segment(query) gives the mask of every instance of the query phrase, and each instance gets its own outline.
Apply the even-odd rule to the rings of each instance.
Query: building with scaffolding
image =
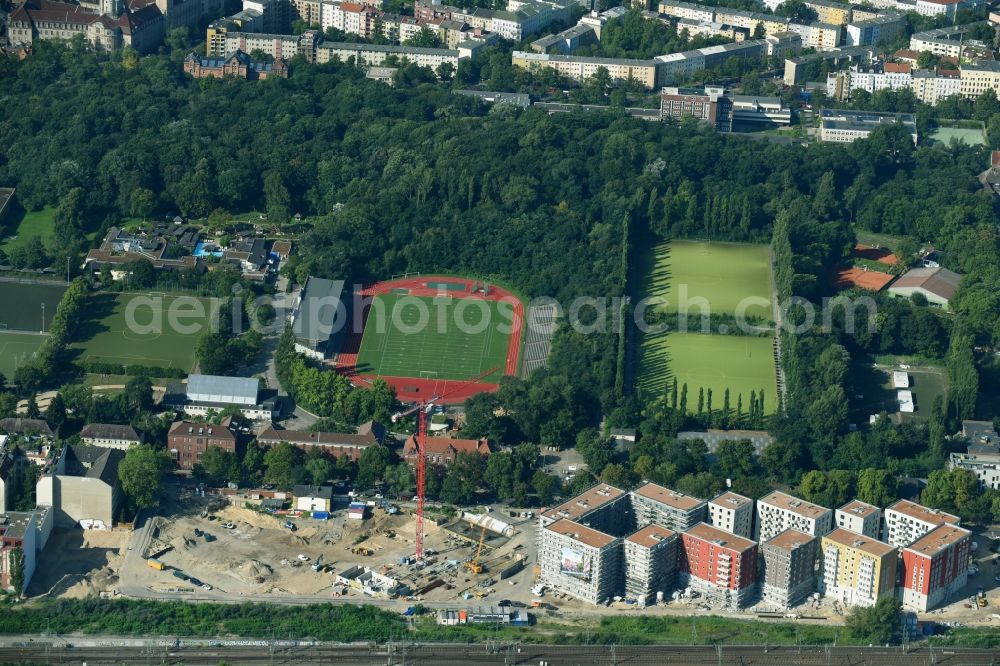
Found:
[[[674,589],[676,574],[678,534],[654,523],[641,528],[624,539],[625,593],[626,598],[634,599],[642,606],[658,601]]]

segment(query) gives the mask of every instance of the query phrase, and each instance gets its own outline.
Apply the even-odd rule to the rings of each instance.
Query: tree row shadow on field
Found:
[[[87,317],[75,327],[71,333],[73,341],[82,343],[91,340],[100,333],[110,332],[111,328],[103,321],[116,312],[117,299],[115,294],[99,293],[90,297],[85,313]],[[75,361],[85,352],[85,348],[71,348],[66,350],[70,361]]]

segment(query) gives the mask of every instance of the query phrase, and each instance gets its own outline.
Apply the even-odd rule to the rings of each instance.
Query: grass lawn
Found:
[[[697,303],[691,303],[695,299],[705,299],[710,305],[711,313],[734,314],[741,303],[745,304],[745,315],[771,321],[771,285],[768,246],[760,245],[675,240],[658,243],[640,256],[639,273],[648,276],[641,297],[657,296],[667,299],[667,304],[661,308],[675,313],[682,301],[689,305],[683,308],[696,315],[699,311]]]
[[[14,330],[37,332],[42,330],[42,308],[44,304],[45,330],[48,329],[57,308],[67,288],[64,284],[6,281],[0,281],[0,303],[5,307],[0,307],[0,330]]]
[[[376,297],[369,312],[357,361],[357,371],[362,374],[449,380],[459,380],[471,378],[493,367],[501,368],[485,380],[497,381],[502,376],[507,354],[510,331],[510,306],[500,308],[498,302],[473,299],[456,299],[444,304],[434,303],[435,299],[391,294],[384,294]],[[458,320],[465,321],[464,331],[457,325]],[[425,323],[421,326],[422,311],[426,313]]]
[[[712,389],[714,410],[722,407],[726,388],[730,389],[730,408],[736,410],[738,395],[743,395],[744,412],[749,402],[750,391],[758,393],[763,389],[765,398],[765,413],[770,414],[776,410],[777,385],[771,337],[745,337],[688,333],[669,333],[661,336],[647,336],[643,339],[640,360],[641,374],[639,380],[640,390],[654,394],[664,392],[675,376],[680,386],[688,385],[688,410],[696,413],[699,388]]]
[[[8,220],[4,225],[4,240],[11,236],[16,237],[3,241],[0,247],[5,250],[9,250],[26,245],[30,239],[39,235],[44,243],[48,243],[53,234],[55,207],[46,207],[39,211],[24,211],[18,206],[15,210],[10,211]]]
[[[79,340],[69,346],[78,351],[78,359],[129,365],[134,364],[190,369],[194,366],[196,341],[207,331],[216,307],[211,299],[188,296],[173,296],[158,294],[112,294],[102,293],[94,296],[88,308],[92,314],[91,319],[83,324],[74,336]],[[131,319],[133,325],[127,325],[127,319]]]
[[[856,236],[859,243],[875,247],[887,248],[892,251],[896,248],[903,237],[886,234],[877,233],[860,230],[855,230]]]
[[[0,331],[0,371],[8,380],[12,379],[15,371],[22,363],[30,359],[35,352],[40,348],[47,336],[37,334],[12,332],[8,331]]]

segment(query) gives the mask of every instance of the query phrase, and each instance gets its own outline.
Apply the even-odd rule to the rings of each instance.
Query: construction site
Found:
[[[130,552],[128,556],[145,560],[147,566],[130,567],[130,584],[158,593],[190,593],[248,597],[287,595],[294,597],[316,596],[334,598],[354,596],[415,601],[443,601],[527,596],[532,581],[526,554],[534,538],[533,522],[526,521],[527,532],[487,516],[467,514],[446,521],[426,520],[424,526],[424,560],[415,561],[415,517],[407,510],[391,512],[380,507],[370,507],[364,520],[350,519],[347,511],[333,511],[327,521],[267,513],[256,508],[231,506],[225,498],[190,495],[181,501],[175,516],[156,518],[149,541],[140,552]]]

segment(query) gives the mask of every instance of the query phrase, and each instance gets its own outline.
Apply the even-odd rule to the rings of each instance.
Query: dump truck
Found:
[[[165,566],[163,562],[159,560],[154,558],[147,559],[148,566],[156,570],[161,571],[165,569]]]
[[[370,556],[374,554],[374,550],[364,547],[357,546],[351,549],[352,554],[363,556]]]

